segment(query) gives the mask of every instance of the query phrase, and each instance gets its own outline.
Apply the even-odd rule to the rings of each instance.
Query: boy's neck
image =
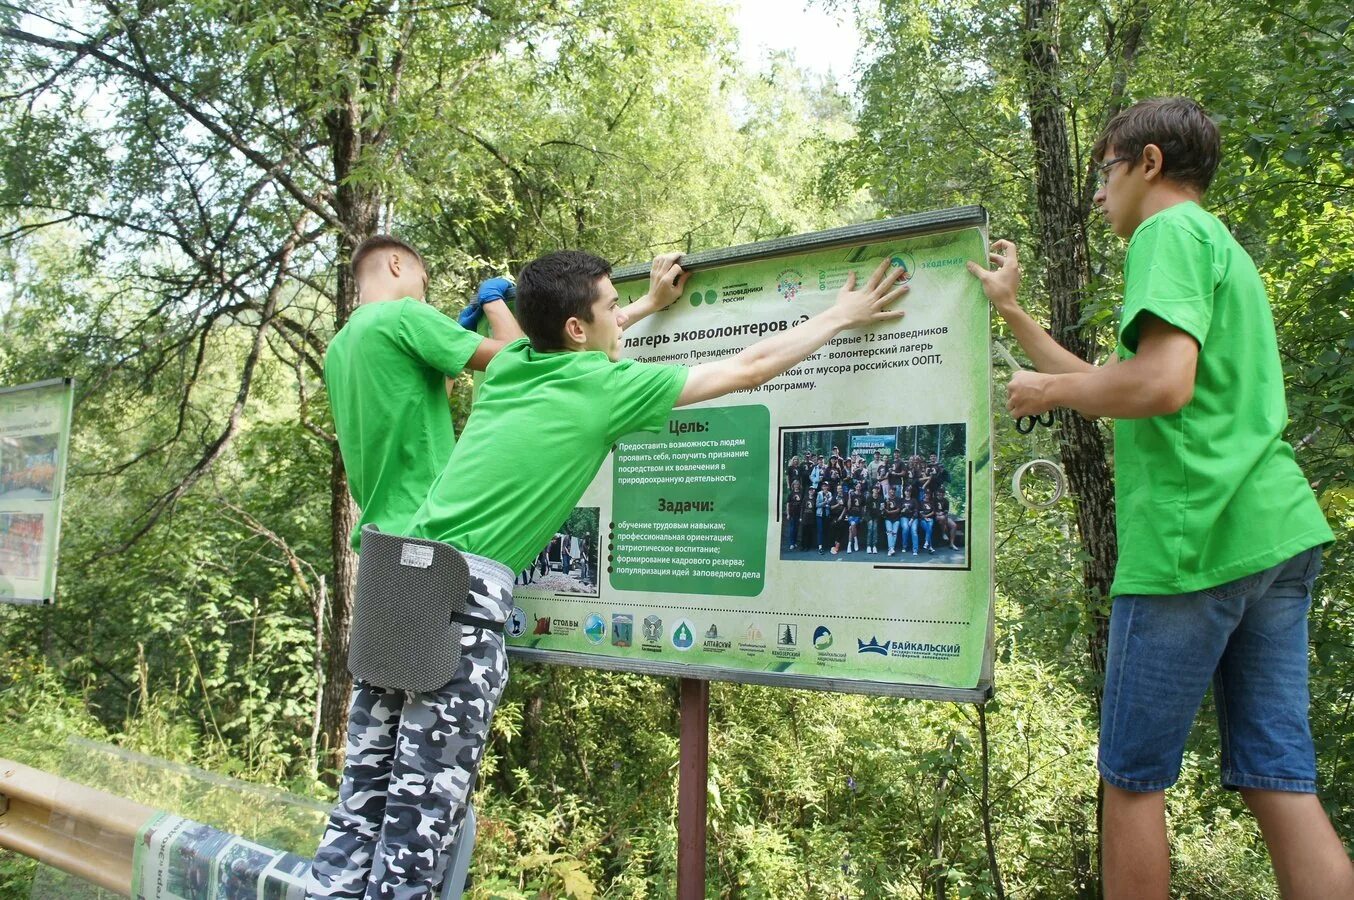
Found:
[[[359,295],[359,305],[368,305],[376,303],[397,301],[407,299],[413,299],[421,302],[423,298],[414,296],[405,291],[395,288],[375,288],[377,289],[360,290]]]
[[[1194,188],[1169,181],[1164,181],[1147,192],[1143,199],[1140,211],[1142,216],[1138,226],[1160,212],[1177,205],[1190,202],[1201,205],[1203,193]]]

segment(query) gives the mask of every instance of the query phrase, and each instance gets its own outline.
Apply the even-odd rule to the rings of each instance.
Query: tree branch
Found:
[[[331,227],[340,231],[344,230],[342,222],[285,174],[277,161],[270,160],[248,143],[188,100],[155,72],[132,64],[103,50],[95,43],[80,43],[43,37],[17,28],[3,27],[0,31],[0,36],[35,46],[78,54],[82,53],[99,60],[112,69],[150,86],[191,118],[263,171],[273,173],[277,183],[300,204]],[[129,30],[128,35],[135,45],[135,40]]]

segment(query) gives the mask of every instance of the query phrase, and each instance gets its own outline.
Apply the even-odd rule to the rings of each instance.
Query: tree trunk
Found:
[[[322,730],[327,751],[324,758],[329,770],[338,771],[342,769],[351,678],[347,666],[358,557],[350,545],[350,535],[358,519],[358,511],[350,495],[338,443],[334,443],[331,467],[331,546],[333,578],[328,634],[326,679],[322,708]],[[356,285],[350,269],[352,253],[361,242],[376,232],[382,204],[379,192],[350,178],[366,140],[355,117],[358,105],[351,103],[339,106],[326,117],[337,186],[334,202],[335,213],[345,229],[337,238],[335,330],[342,328],[358,303]]]
[[[1041,257],[1047,261],[1046,284],[1050,300],[1052,337],[1080,358],[1091,362],[1095,345],[1091,329],[1082,326],[1083,300],[1090,278],[1087,237],[1087,205],[1079,197],[1068,136],[1067,109],[1060,96],[1061,72],[1059,56],[1060,0],[1024,0],[1025,28],[1024,56],[1036,166],[1036,188]],[[1075,504],[1077,525],[1085,555],[1081,570],[1091,625],[1087,638],[1088,660],[1098,682],[1103,678],[1108,641],[1108,598],[1117,558],[1113,479],[1107,459],[1105,441],[1098,424],[1069,409],[1057,409],[1061,457]],[[1090,860],[1077,858],[1078,882],[1085,884],[1101,880],[1092,876]],[[1101,860],[1102,794],[1097,791],[1096,861]],[[1094,703],[1099,718],[1100,698],[1097,690]]]
[[[1059,95],[1061,72],[1058,54],[1059,0],[1025,0],[1026,61],[1032,134],[1037,165],[1036,184],[1041,256],[1047,261],[1046,284],[1050,297],[1052,336],[1082,360],[1093,360],[1093,333],[1081,326],[1084,294],[1090,279],[1086,230],[1086,209],[1080,204],[1071,156],[1065,108]],[[1099,425],[1070,410],[1058,411],[1061,458],[1075,502],[1077,526],[1087,557],[1083,565],[1083,579],[1094,625],[1087,640],[1091,666],[1097,675],[1103,675],[1108,623],[1105,607],[1117,557],[1112,478]]]
[[[358,519],[358,510],[350,497],[340,452],[335,444],[331,466],[331,548],[333,567],[333,589],[330,602],[326,645],[325,682],[321,702],[321,718],[322,750],[319,754],[321,771],[327,783],[334,784],[337,772],[341,771],[346,743],[346,728],[351,679],[347,666],[354,592],[356,580],[357,556],[350,545],[350,535]]]

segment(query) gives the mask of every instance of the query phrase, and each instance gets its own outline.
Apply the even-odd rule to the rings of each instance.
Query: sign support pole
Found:
[[[682,900],[705,900],[708,758],[709,681],[680,677],[680,743],[679,758],[677,899]]]

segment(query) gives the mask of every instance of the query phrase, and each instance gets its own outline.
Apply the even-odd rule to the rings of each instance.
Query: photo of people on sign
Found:
[[[782,432],[779,520],[781,560],[848,561],[885,565],[964,567],[967,563],[965,534],[968,480],[964,423],[884,427],[844,427]]]
[[[50,500],[53,496],[57,471],[56,467],[60,434],[48,433],[18,437],[0,437],[0,500],[28,499],[33,500]]]
[[[600,524],[600,507],[576,507],[529,567],[517,574],[515,584],[523,586],[530,585],[538,591],[594,597],[599,596],[599,577],[597,571]]]
[[[35,579],[40,573],[42,554],[44,520],[42,514],[16,513],[0,513],[0,578]]]

